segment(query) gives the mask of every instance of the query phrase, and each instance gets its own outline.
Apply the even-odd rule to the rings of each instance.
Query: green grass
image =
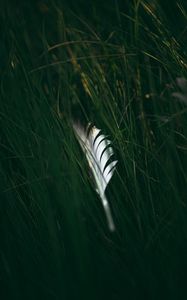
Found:
[[[187,154],[187,106],[171,96],[177,90],[176,77],[187,77],[186,33],[187,9],[185,1],[117,1],[36,1],[11,4],[2,1],[1,7],[0,86],[1,95],[0,116],[0,279],[1,299],[116,299],[187,299],[186,281],[187,271]],[[114,234],[109,231],[100,199],[94,189],[87,162],[76,139],[71,124],[71,119],[79,119],[85,124],[91,122],[103,131],[112,141],[118,162],[117,170],[107,189],[107,194],[112,210],[116,228]]]

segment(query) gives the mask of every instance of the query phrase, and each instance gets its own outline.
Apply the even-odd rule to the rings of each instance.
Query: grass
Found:
[[[186,33],[187,7],[185,1],[106,1],[58,1],[11,3],[2,2],[0,15],[2,27],[0,55],[1,59],[0,156],[0,200],[0,282],[2,299],[184,299],[187,295],[186,283],[187,269],[187,209],[186,205],[187,163],[187,106],[171,96],[177,90],[176,77],[187,78]],[[75,137],[71,124],[71,119],[77,119],[86,124],[91,121],[111,138],[118,161],[117,170],[107,189],[107,196],[110,202],[117,230],[112,234],[108,229],[102,206],[93,186],[86,160]]]

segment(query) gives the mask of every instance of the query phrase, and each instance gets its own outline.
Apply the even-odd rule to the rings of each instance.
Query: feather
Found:
[[[111,159],[114,154],[113,150],[111,146],[111,142],[108,140],[106,136],[101,133],[101,130],[89,124],[86,131],[80,124],[73,124],[74,131],[82,149],[85,154],[94,178],[95,180],[96,190],[100,197],[102,202],[108,224],[110,230],[113,231],[115,230],[115,226],[113,220],[110,207],[107,199],[105,193],[106,188],[115,170],[116,165],[118,161]]]
[[[181,102],[185,103],[186,105],[187,103],[187,80],[185,78],[181,77],[182,78],[177,78],[176,81],[177,86],[180,88],[180,92],[176,92],[172,93],[172,96]]]

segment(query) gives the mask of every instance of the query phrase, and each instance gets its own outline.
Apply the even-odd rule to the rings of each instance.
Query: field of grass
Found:
[[[135,299],[187,299],[187,104],[187,88],[184,80],[187,76],[187,4],[185,0],[155,0],[59,1],[2,1],[0,5],[1,36],[0,41],[0,232],[0,299],[5,300],[17,299],[21,300],[100,299]],[[80,121],[86,126],[90,121],[110,137],[118,163],[115,173],[108,186],[106,193],[111,207],[116,229],[114,233],[109,231],[100,199],[96,192],[87,162],[73,131],[72,120]],[[184,92],[183,101],[172,96],[174,92]],[[183,90],[177,85],[183,77]]]

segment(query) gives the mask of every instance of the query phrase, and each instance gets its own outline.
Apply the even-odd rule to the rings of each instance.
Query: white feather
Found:
[[[96,186],[96,190],[100,197],[103,205],[107,220],[110,231],[115,231],[115,226],[113,220],[109,204],[107,199],[105,193],[106,188],[114,172],[117,161],[111,159],[114,153],[110,142],[105,135],[101,134],[101,130],[92,125],[91,130],[84,130],[80,125],[72,124],[74,129],[78,140],[81,146],[81,147],[85,154],[88,162],[93,174],[95,180]]]

